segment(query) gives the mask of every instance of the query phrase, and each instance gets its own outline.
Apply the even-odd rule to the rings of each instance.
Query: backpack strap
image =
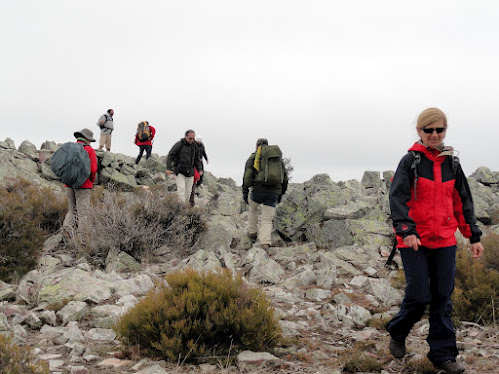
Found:
[[[421,161],[421,157],[420,153],[415,151],[411,151],[411,155],[412,154],[414,159],[411,165],[411,170],[413,171],[415,179],[414,184],[414,192],[415,200],[417,200],[417,184],[419,176],[418,173],[418,165],[419,165]]]
[[[457,172],[459,168],[460,161],[458,157],[453,155],[451,157],[452,161],[452,165],[453,173],[455,177],[457,176]]]

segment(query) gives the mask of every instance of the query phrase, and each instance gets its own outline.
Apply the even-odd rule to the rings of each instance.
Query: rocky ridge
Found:
[[[40,358],[49,362],[52,373],[132,373],[229,372],[280,372],[341,373],[340,355],[357,342],[364,342],[371,354],[386,357],[385,373],[401,373],[408,361],[420,359],[426,350],[427,320],[420,321],[408,340],[410,353],[403,363],[390,357],[386,349],[387,333],[370,326],[372,320],[383,320],[397,311],[404,292],[391,285],[396,272],[385,270],[383,266],[392,243],[387,193],[393,171],[378,172],[367,171],[361,181],[334,182],[325,174],[317,175],[307,182],[291,185],[277,210],[272,248],[267,252],[251,244],[246,235],[247,214],[240,189],[233,180],[214,177],[208,173],[196,203],[208,206],[210,211],[209,227],[200,239],[193,254],[186,258],[176,258],[161,248],[155,251],[156,261],[140,265],[132,256],[123,252],[103,271],[61,249],[57,235],[46,240],[38,268],[24,276],[18,284],[0,284],[0,331],[13,333],[16,343],[31,345]],[[284,334],[295,342],[271,354],[245,351],[239,355],[237,369],[207,364],[182,366],[145,359],[126,359],[116,354],[120,345],[110,326],[142,297],[164,274],[187,267],[203,270],[225,267],[243,274],[248,281],[262,286],[271,299],[280,319]],[[47,140],[39,149],[26,140],[17,149],[10,139],[0,142],[0,184],[8,177],[19,175],[39,185],[61,192],[63,188],[49,168],[50,157],[59,145]],[[163,184],[173,191],[174,183],[164,177],[165,157],[154,156],[136,166],[132,157],[99,151],[99,184],[111,184],[123,191],[133,191],[136,187]],[[499,363],[497,330],[469,323],[463,325],[458,332],[459,347],[470,373],[493,373]],[[477,216],[484,229],[498,232],[499,214],[499,174],[482,166],[469,177]],[[66,305],[56,312],[51,310],[54,305]]]

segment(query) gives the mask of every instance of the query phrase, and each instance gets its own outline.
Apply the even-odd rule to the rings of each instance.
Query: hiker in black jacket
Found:
[[[181,201],[188,204],[191,193],[194,180],[194,166],[201,176],[203,172],[202,165],[200,160],[198,147],[195,141],[195,132],[192,130],[187,130],[184,137],[174,144],[169,153],[166,162],[167,166],[166,175],[168,176],[174,173],[178,195]]]

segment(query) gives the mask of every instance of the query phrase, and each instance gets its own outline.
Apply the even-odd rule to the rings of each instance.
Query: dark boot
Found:
[[[251,242],[251,243],[255,243],[257,240],[257,233],[249,233],[248,236]]]
[[[395,358],[399,358],[399,359],[404,357],[406,353],[406,348],[405,343],[402,343],[398,342],[392,338],[390,342],[389,347],[390,352]]]
[[[465,368],[460,364],[454,360],[449,360],[447,361],[441,363],[435,364],[434,365],[434,366],[445,371],[446,374],[459,374],[464,372]]]

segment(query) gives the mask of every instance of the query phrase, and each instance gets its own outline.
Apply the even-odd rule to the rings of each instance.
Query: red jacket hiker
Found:
[[[473,202],[467,180],[459,164],[453,167],[453,158],[449,156],[439,156],[440,152],[433,148],[428,148],[422,144],[416,142],[410,149],[408,154],[402,158],[395,174],[390,191],[390,206],[392,213],[393,225],[397,235],[397,248],[406,248],[402,239],[409,235],[415,235],[420,238],[422,246],[430,248],[441,248],[456,245],[455,232],[458,227],[464,237],[469,238],[472,244],[480,241],[481,232],[476,223],[476,219],[474,215]],[[415,158],[411,151],[417,152],[422,156],[417,169],[417,179],[412,166]]]
[[[149,125],[149,127],[151,135],[149,140],[145,141],[139,141],[138,136],[138,134],[136,134],[135,139],[135,143],[137,146],[144,145],[151,145],[152,147],[152,141],[155,135],[155,129],[153,126]]]
[[[93,188],[93,185],[95,181],[97,169],[98,168],[96,154],[95,155],[95,150],[88,144],[80,140],[79,140],[75,143],[79,143],[82,144],[86,152],[88,153],[90,161],[90,175],[88,179],[78,188],[83,189],[89,189]],[[68,187],[67,184],[66,187]]]

